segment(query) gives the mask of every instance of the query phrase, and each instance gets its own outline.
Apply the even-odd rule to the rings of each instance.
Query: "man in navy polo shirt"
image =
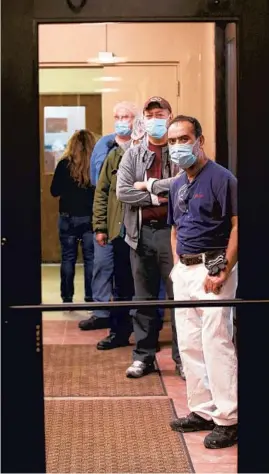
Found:
[[[174,263],[171,274],[175,300],[234,299],[236,291],[237,277],[237,181],[230,171],[207,158],[203,149],[204,141],[201,126],[197,120],[191,117],[178,116],[171,122],[168,132],[169,153],[172,161],[185,171],[170,184],[168,219],[168,223],[172,225],[171,241]],[[231,308],[215,307],[205,308],[178,308],[175,312],[178,343],[186,377],[188,404],[191,413],[186,418],[178,418],[170,424],[173,430],[183,432],[210,430],[210,434],[205,437],[204,443],[206,448],[222,448],[231,446],[237,442],[237,359],[232,339],[233,321]]]

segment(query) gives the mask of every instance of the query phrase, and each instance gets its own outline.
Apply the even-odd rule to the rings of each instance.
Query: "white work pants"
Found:
[[[175,309],[175,317],[179,349],[186,377],[188,404],[190,411],[198,414],[208,420],[212,419],[216,424],[224,426],[232,425],[237,423],[237,359],[234,345],[232,341],[233,331],[233,322],[232,309],[228,307],[211,307],[207,308],[181,308]],[[237,282],[237,265],[233,269],[218,296],[212,293],[205,293],[203,286],[208,271],[203,264],[187,266],[178,261],[171,273],[175,300],[231,299],[235,297]]]

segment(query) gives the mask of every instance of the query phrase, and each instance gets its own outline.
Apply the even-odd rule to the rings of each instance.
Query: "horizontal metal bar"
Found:
[[[45,312],[81,310],[86,311],[98,309],[106,310],[118,308],[136,309],[149,307],[170,308],[186,308],[209,307],[236,307],[244,305],[269,305],[269,300],[255,300],[233,299],[228,300],[224,299],[225,300],[189,300],[185,301],[165,300],[118,301],[104,302],[71,303],[53,304],[27,305],[19,305],[11,306],[10,309],[15,310],[39,310]]]
[[[75,68],[98,69],[102,68],[103,66],[102,64],[98,65],[92,65],[86,62],[77,62],[73,61],[73,62],[44,62],[39,63],[39,69],[56,68],[66,68],[71,69]],[[179,61],[158,61],[160,62],[154,61],[130,61],[122,63],[114,64],[109,64],[109,67],[116,67],[114,68],[125,66],[123,67],[134,66],[145,65],[149,67],[159,65],[175,66],[179,65]]]

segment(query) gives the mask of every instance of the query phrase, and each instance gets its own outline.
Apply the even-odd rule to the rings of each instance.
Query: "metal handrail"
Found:
[[[264,306],[269,304],[269,299],[253,299],[249,300],[236,298],[238,299],[208,300],[186,300],[181,301],[173,300],[145,300],[98,302],[76,303],[43,304],[35,305],[14,305],[10,306],[10,309],[15,310],[40,310],[46,312],[59,311],[86,310],[90,311],[96,309],[109,310],[116,307],[120,308],[135,309],[150,307],[167,308],[186,308],[209,307],[236,307],[250,305]]]

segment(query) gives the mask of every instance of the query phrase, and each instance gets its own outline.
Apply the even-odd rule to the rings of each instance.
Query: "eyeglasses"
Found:
[[[176,201],[177,205],[182,213],[187,213],[188,211],[189,201],[191,196],[190,195],[190,190],[192,183],[188,183],[190,184],[185,184],[180,188],[179,189],[177,193],[177,199]]]
[[[131,116],[129,115],[120,115],[122,116],[118,115],[115,115],[114,118],[116,120],[130,120],[131,118]]]

